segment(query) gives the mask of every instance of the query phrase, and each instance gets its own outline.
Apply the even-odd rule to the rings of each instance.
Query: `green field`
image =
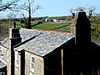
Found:
[[[45,30],[61,31],[62,32],[70,32],[70,25],[67,23],[60,23],[48,22],[44,22],[41,24],[37,24],[37,25],[32,27],[32,29]],[[96,40],[100,40],[100,17],[99,16],[95,16],[91,18],[91,35],[92,39]],[[3,35],[7,34],[8,33],[8,29],[13,26],[13,21],[8,19],[2,19],[4,20],[0,20],[0,36]],[[25,25],[25,24],[20,22],[19,18],[18,20],[14,20],[16,21],[17,28],[23,28],[21,27]],[[32,24],[35,24],[39,22],[39,21],[43,21],[43,18],[42,20],[40,19],[38,20],[34,20],[33,19]]]
[[[46,22],[41,24],[31,27],[33,28],[31,29],[36,29],[47,30],[51,30],[62,31],[66,32],[64,31],[69,31],[69,27],[71,27],[66,23],[50,23]]]

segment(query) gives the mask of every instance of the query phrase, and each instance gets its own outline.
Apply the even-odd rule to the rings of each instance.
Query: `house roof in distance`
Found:
[[[75,36],[70,34],[60,32],[52,31],[43,31],[39,30],[25,29],[20,29],[20,33],[22,38],[22,43],[18,44],[15,49],[21,51],[19,50],[23,50],[23,49],[29,52],[34,53],[41,56],[45,56],[47,54],[51,52],[63,44],[69,40],[73,37]]]

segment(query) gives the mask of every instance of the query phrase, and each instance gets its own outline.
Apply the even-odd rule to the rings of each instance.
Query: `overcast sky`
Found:
[[[37,17],[46,16],[62,16],[71,15],[69,11],[71,10],[69,9],[74,9],[78,7],[86,7],[87,8],[93,6],[96,8],[95,12],[98,13],[100,13],[100,0],[35,0],[35,4],[34,2],[35,5],[40,5],[41,7],[41,9],[40,9],[33,14],[33,16]],[[5,15],[3,14],[1,15],[0,16],[1,17]],[[24,1],[26,0],[22,0]]]

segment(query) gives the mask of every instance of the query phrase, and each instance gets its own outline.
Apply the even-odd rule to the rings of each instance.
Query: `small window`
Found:
[[[18,69],[19,63],[19,55],[17,51],[15,51],[15,60],[16,66]]]
[[[0,57],[3,52],[0,48]]]
[[[0,57],[3,58],[3,51],[0,46]]]
[[[31,61],[31,68],[34,68],[34,58],[32,56]]]
[[[19,63],[19,55],[17,53],[17,58],[16,61],[18,65]]]
[[[34,57],[31,57],[30,62],[30,75],[33,75],[34,73]]]

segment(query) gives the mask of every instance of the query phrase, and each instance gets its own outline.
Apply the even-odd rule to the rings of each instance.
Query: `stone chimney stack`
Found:
[[[22,38],[20,36],[19,29],[16,28],[16,23],[14,21],[14,27],[12,28],[10,28],[9,37],[11,41],[11,46],[13,46],[19,43],[20,43]]]
[[[19,29],[16,28],[16,23],[14,21],[14,27],[12,28],[10,28],[9,35],[10,43],[11,57],[11,74],[9,75],[15,75],[15,65],[14,62],[15,64],[15,59],[14,46],[21,42],[21,38],[22,39],[20,36]]]
[[[83,48],[86,47],[84,48],[88,47],[89,43],[90,45],[91,39],[91,25],[88,18],[87,17],[85,12],[83,11],[78,11],[80,12],[76,13],[75,20],[76,18],[76,25],[75,23],[76,29],[76,38],[75,42],[78,48],[79,47]]]
[[[13,46],[21,42],[21,37],[20,36],[19,29],[14,28],[10,28],[10,32],[9,35],[10,33],[9,37],[11,41],[11,45]]]

